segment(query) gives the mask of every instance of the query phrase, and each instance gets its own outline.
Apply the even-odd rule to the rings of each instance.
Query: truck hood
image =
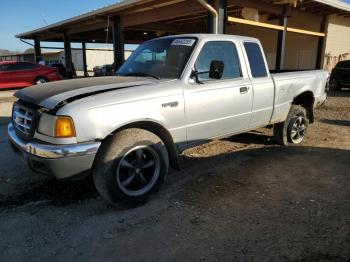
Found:
[[[74,100],[96,94],[113,90],[130,87],[160,83],[161,80],[152,79],[143,77],[122,77],[113,76],[109,77],[83,78],[81,79],[65,80],[29,87],[16,92],[14,96],[24,101],[50,109],[54,109],[59,104],[64,101],[68,102]]]

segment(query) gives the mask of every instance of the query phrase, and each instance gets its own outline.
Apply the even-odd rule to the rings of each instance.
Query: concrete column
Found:
[[[88,76],[87,66],[86,51],[86,43],[84,42],[82,42],[82,51],[83,63],[84,73],[84,77],[88,77],[89,75]]]
[[[278,32],[277,51],[276,56],[276,67],[275,65],[276,70],[283,70],[285,53],[285,46],[287,30],[288,20],[288,16],[289,5],[287,4],[286,3],[283,7],[282,15],[280,21],[280,25],[284,27],[284,31],[280,30]]]
[[[36,39],[34,41],[35,58],[35,62],[38,63],[42,58],[41,50],[40,41]]]
[[[125,58],[124,51],[125,53],[124,46],[124,33],[122,27],[121,20],[120,16],[116,16],[113,18],[112,29],[113,44],[114,58],[115,70],[118,70],[120,66],[124,63]]]
[[[73,69],[72,60],[71,47],[71,43],[70,38],[65,32],[64,37],[64,44],[65,58],[66,76],[68,79],[72,79],[73,77]]]

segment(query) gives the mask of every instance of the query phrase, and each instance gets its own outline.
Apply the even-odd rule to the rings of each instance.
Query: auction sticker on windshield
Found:
[[[195,39],[175,39],[172,43],[171,45],[187,46],[193,46],[194,42],[195,44]]]

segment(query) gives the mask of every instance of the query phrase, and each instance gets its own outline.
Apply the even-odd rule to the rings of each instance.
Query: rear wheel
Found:
[[[38,85],[47,83],[49,81],[44,77],[39,77],[35,80],[35,84]]]
[[[134,205],[145,203],[153,193],[159,190],[168,172],[169,166],[169,160],[167,151],[165,146],[161,139],[154,134],[145,130],[132,128],[121,131],[115,135],[109,137],[102,145],[101,149],[96,157],[93,170],[93,177],[96,188],[102,197],[111,204],[115,204],[119,202]]]
[[[276,124],[274,126],[274,135],[277,142],[282,145],[286,145],[299,144],[304,141],[309,123],[306,112],[305,108],[299,105],[292,105],[292,106],[285,122]]]

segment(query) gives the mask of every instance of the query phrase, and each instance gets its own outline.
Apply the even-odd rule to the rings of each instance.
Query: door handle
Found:
[[[248,92],[249,91],[249,87],[240,87],[240,93],[243,94]]]

